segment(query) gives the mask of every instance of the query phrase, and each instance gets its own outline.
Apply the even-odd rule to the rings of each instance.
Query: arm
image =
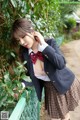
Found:
[[[49,40],[51,41],[51,45],[49,45],[46,47],[44,47],[44,50],[42,52],[45,57],[58,69],[63,69],[64,68],[66,63],[65,59],[60,50],[57,44],[56,45],[56,41],[52,39],[53,40]]]
[[[60,50],[56,43],[56,41],[52,39],[50,40],[49,40],[48,44],[45,42],[43,37],[40,33],[35,31],[34,37],[35,35],[36,37],[36,39],[39,44],[38,47],[39,51],[41,51],[46,58],[53,64],[56,69],[63,69],[64,68],[66,63],[65,59]]]

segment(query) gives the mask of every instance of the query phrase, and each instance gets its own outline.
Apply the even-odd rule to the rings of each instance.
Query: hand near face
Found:
[[[34,33],[34,37],[36,41],[38,41],[41,45],[45,43],[44,38],[40,33],[35,31]]]

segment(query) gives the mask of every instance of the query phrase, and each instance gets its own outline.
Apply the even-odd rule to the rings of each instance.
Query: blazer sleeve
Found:
[[[54,65],[56,69],[63,69],[65,67],[66,61],[62,53],[61,54],[61,50],[60,50],[58,45],[57,44],[55,40],[51,39],[50,41],[51,43],[44,49],[42,53],[43,53],[44,56]]]

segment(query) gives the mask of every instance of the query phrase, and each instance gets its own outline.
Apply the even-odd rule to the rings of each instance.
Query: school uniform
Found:
[[[36,65],[33,64],[30,55],[32,51],[31,50],[31,49],[29,50],[23,47],[21,47],[21,53],[20,51],[21,57],[21,58],[23,61],[27,61],[27,64],[25,66],[28,70],[27,76],[28,74],[32,80],[31,86],[33,84],[35,88],[39,101],[41,101],[42,91],[42,90],[44,86],[45,94],[45,108],[48,112],[48,113],[51,117],[52,118],[56,118],[56,119],[60,118],[64,119],[65,115],[70,111],[73,111],[74,109],[78,104],[80,97],[80,83],[76,78],[74,74],[71,70],[66,67],[66,61],[64,57],[56,43],[57,42],[53,39],[49,39],[43,46],[39,46],[39,51],[42,52],[43,57],[44,61],[37,60],[37,61]],[[26,86],[31,84],[30,83],[23,81],[26,85]],[[38,70],[37,64],[41,66],[39,68]]]

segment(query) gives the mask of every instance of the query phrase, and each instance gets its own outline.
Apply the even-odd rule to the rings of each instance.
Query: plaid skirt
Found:
[[[50,81],[48,82],[49,81],[45,82],[44,80],[44,84],[45,98],[45,110],[47,110],[48,114],[50,117],[50,118],[59,119],[59,118],[64,119],[66,115],[69,111],[74,111],[75,107],[77,107],[80,99],[80,82],[79,80],[75,78],[74,83],[73,81],[71,88],[65,93],[67,94],[59,94],[59,93]]]

